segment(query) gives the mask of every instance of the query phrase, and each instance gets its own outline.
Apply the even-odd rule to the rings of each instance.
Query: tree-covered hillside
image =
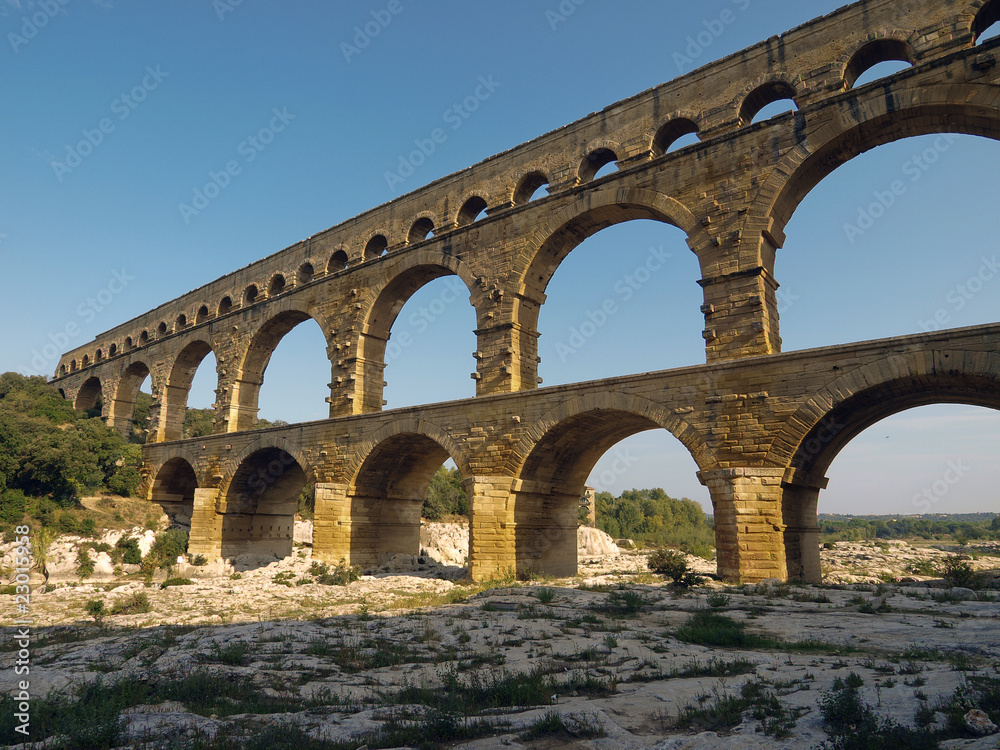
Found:
[[[627,538],[649,546],[676,547],[707,557],[715,544],[713,528],[699,503],[686,498],[680,499],[670,498],[662,488],[648,489],[633,489],[624,492],[617,498],[607,492],[597,493],[597,527],[605,531],[614,538]]]
[[[80,496],[104,491],[124,496],[133,494],[139,485],[140,448],[106,426],[98,416],[78,411],[41,377],[28,377],[15,373],[0,374],[0,521],[11,525],[26,515],[51,514],[52,507],[72,507]]]

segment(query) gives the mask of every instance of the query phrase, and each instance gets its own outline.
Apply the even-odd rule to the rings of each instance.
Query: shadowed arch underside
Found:
[[[307,474],[293,455],[279,447],[265,447],[253,452],[242,461],[229,483],[220,507],[224,512],[222,524],[222,558],[235,558],[241,555],[255,555],[261,565],[268,561],[291,555],[295,514],[299,495],[307,481]]]
[[[197,476],[189,461],[179,456],[167,461],[155,475],[148,498],[159,505],[168,516],[172,525],[186,530],[190,530],[195,494],[198,484]]]
[[[431,437],[417,432],[402,432],[381,440],[370,451],[359,469],[349,490],[350,563],[366,566],[378,565],[390,554],[419,555],[421,512],[430,482],[437,470],[449,457],[449,451]]]
[[[979,373],[944,372],[917,376],[911,375],[876,385],[856,393],[840,402],[824,414],[800,440],[788,465],[797,481],[807,484],[825,483],[826,471],[843,448],[862,432],[883,419],[913,408],[935,404],[963,404],[1000,410],[1000,372],[992,377]],[[962,357],[957,353],[947,356]]]
[[[101,403],[102,395],[102,385],[100,381],[97,377],[91,377],[80,387],[75,400],[74,406],[77,410],[86,411],[96,408]]]
[[[208,341],[196,340],[184,347],[178,355],[171,369],[162,399],[161,418],[163,440],[167,441],[183,439],[188,396],[195,375],[199,366],[212,349]]]
[[[972,32],[975,40],[978,42],[984,33],[1000,20],[1000,0],[987,0],[980,9],[974,19],[972,27]]]
[[[128,366],[119,381],[111,411],[113,425],[122,435],[128,435],[132,428],[134,421],[134,409],[142,384],[151,373],[145,362],[134,362]],[[151,413],[147,442],[156,442],[156,426],[154,422],[155,415]],[[155,383],[152,391],[156,393]]]

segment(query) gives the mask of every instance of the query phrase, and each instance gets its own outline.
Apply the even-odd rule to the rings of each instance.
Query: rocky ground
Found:
[[[236,560],[234,565],[184,566],[175,571],[195,581],[178,587],[122,580],[98,564],[98,580],[82,582],[72,576],[73,543],[59,540],[50,553],[49,592],[40,586],[31,601],[30,689],[33,701],[33,739],[50,738],[34,747],[386,747],[448,746],[486,748],[810,748],[834,741],[821,706],[851,696],[881,719],[943,731],[943,747],[997,748],[997,736],[976,737],[962,722],[972,709],[985,709],[995,722],[1000,708],[999,549],[967,547],[976,590],[951,587],[933,573],[955,552],[897,544],[839,543],[821,553],[827,584],[793,587],[775,582],[733,588],[711,580],[690,590],[678,590],[646,570],[644,553],[617,550],[603,534],[582,531],[580,572],[576,578],[476,585],[463,581],[467,536],[455,525],[425,530],[421,557],[390,558],[383,568],[346,585],[321,584],[305,543],[284,561]],[[16,693],[18,646],[8,638],[0,657],[0,693]],[[87,601],[103,600],[106,612],[145,594],[149,611],[104,616],[100,626],[84,610]],[[727,646],[704,645],[712,615],[722,615],[721,628],[742,634]],[[82,709],[80,684],[98,682],[115,699]],[[0,741],[16,742],[5,705]],[[713,564],[689,557],[691,566],[711,573]],[[995,731],[986,717],[977,731]]]

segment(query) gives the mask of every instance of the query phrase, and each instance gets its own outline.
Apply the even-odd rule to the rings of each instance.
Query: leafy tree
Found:
[[[176,564],[177,557],[186,553],[188,544],[188,533],[179,529],[172,529],[156,535],[149,552],[144,561],[154,568],[169,568]]]
[[[121,562],[125,564],[141,564],[142,560],[142,556],[138,541],[135,537],[123,537],[115,544],[116,551],[120,551],[121,557]],[[117,555],[113,554],[111,559],[115,559]]]
[[[95,418],[89,418],[75,409],[41,378],[7,373],[0,376],[0,514],[3,518],[16,520],[17,511],[30,512],[44,522],[55,523],[60,520],[53,512],[58,505],[69,507],[81,493],[106,489],[121,494],[131,494],[139,484],[140,450]],[[28,503],[26,496],[52,498],[56,504]],[[17,490],[20,494],[6,491]]]
[[[24,517],[28,510],[28,505],[29,499],[20,489],[5,489],[0,494],[0,522],[7,525],[13,525],[17,523]]]
[[[44,378],[38,376],[26,377],[13,372],[8,372],[0,375],[0,405],[33,417],[41,418],[58,425],[70,423],[80,418],[80,413],[75,410],[70,403],[59,394],[58,390],[48,384]]]
[[[185,415],[184,428],[184,438],[209,436],[214,433],[214,410],[210,409],[200,409],[188,408]]]
[[[147,437],[147,431],[149,427],[149,415],[152,403],[152,395],[140,391],[137,396],[133,409],[131,430],[128,436],[128,442],[135,444],[145,444]]]
[[[451,469],[441,466],[431,479],[422,509],[422,516],[429,520],[439,520],[450,515],[468,516],[469,510],[467,495],[461,485],[462,479],[457,469]]]
[[[306,483],[300,492],[297,501],[297,512],[303,519],[313,519],[315,507],[315,489],[314,485]]]
[[[688,499],[672,499],[662,488],[626,490],[617,499],[606,491],[596,494],[597,526],[615,538],[625,537],[650,545],[680,547],[695,554],[708,555],[714,544],[714,533],[700,505]]]
[[[688,588],[701,582],[701,577],[694,573],[688,566],[684,555],[674,550],[659,549],[647,559],[647,564],[651,571],[667,576],[679,587]]]

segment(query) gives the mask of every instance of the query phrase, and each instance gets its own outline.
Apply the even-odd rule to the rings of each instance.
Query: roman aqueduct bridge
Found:
[[[143,470],[145,496],[191,518],[190,551],[215,557],[248,551],[289,552],[296,495],[306,482],[316,485],[314,556],[367,564],[385,552],[417,552],[421,501],[433,472],[450,456],[461,471],[472,509],[470,566],[473,578],[489,578],[513,566],[561,575],[575,572],[577,504],[589,472],[603,453],[620,440],[643,430],[666,429],[688,448],[713,501],[720,574],[736,582],[789,577],[819,580],[816,507],[827,468],[841,448],[870,424],[912,406],[949,401],[1000,408],[1000,323],[782,354],[776,298],[776,259],[786,223],[807,193],[836,168],[866,150],[910,136],[951,133],[1000,138],[1000,39],[979,43],[982,32],[1000,19],[1000,0],[863,0],[647,91],[357,216],[119,325],[62,357],[53,382],[81,409],[101,403],[106,423],[127,430],[140,384],[151,375],[153,399]],[[548,281],[574,246],[608,226],[636,219],[652,219],[681,228],[701,267],[706,363],[688,368],[540,389],[536,324]],[[477,319],[476,398],[443,404],[383,411],[385,351],[396,316],[409,297],[429,281],[448,274],[462,280]],[[311,317],[323,329],[330,363],[329,420],[257,430],[257,398],[271,354],[285,333]],[[181,439],[187,396],[195,371],[209,351],[217,358],[218,382],[213,436]],[[910,64],[901,72],[862,86],[853,85],[868,68],[890,59]],[[795,110],[759,123],[753,118],[766,104],[791,99]],[[671,150],[677,138],[694,133],[697,143]],[[598,178],[597,172],[612,162],[618,170]]]

